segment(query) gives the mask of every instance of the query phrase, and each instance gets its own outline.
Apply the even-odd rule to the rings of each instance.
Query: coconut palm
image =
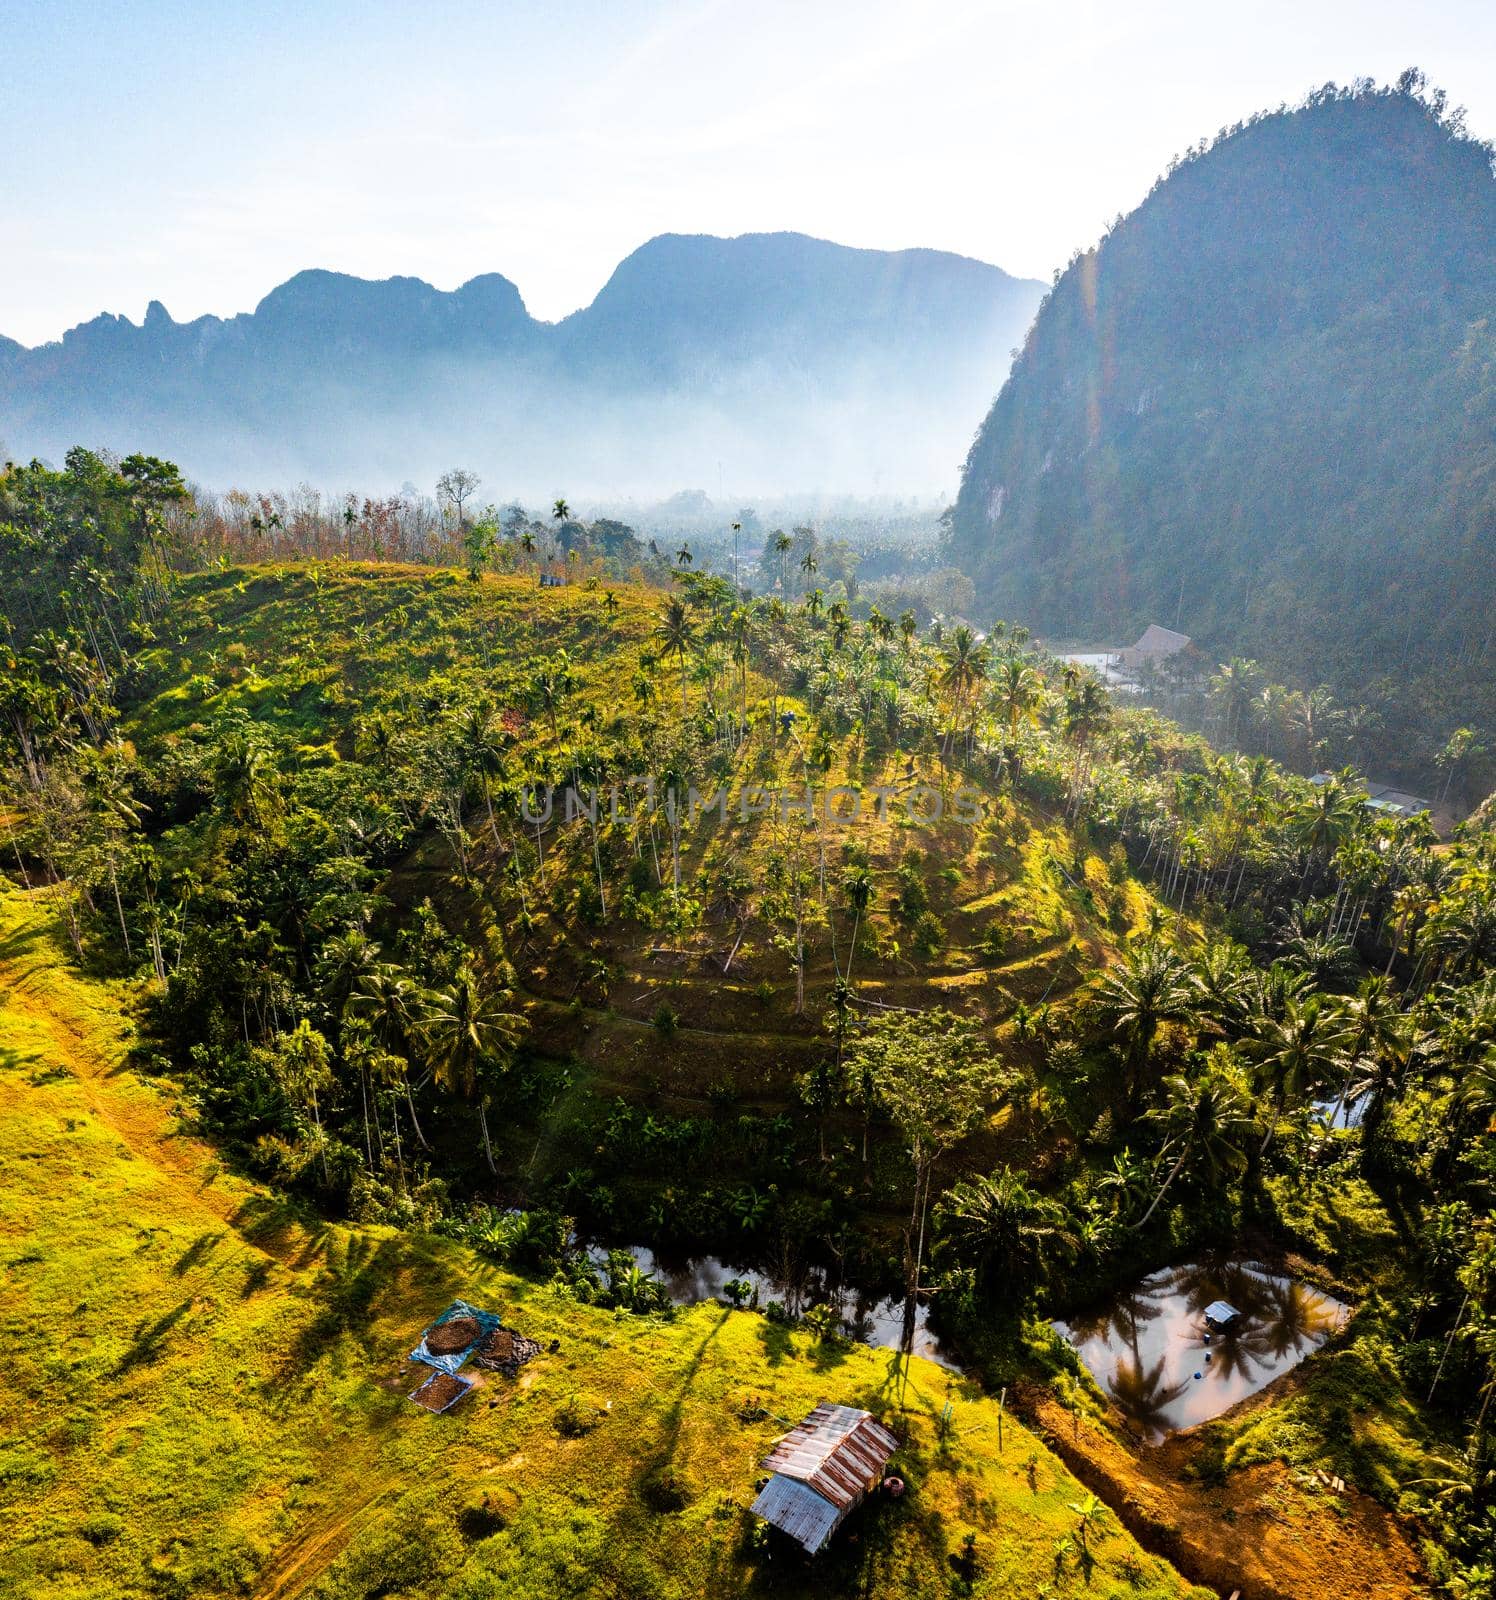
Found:
[[[264,741],[237,730],[224,739],[219,748],[214,765],[214,790],[219,803],[227,817],[246,829],[263,830],[281,813],[276,767],[271,753]]]
[[[1334,1001],[1315,992],[1304,999],[1290,999],[1281,1017],[1265,1019],[1248,1046],[1272,1101],[1273,1111],[1258,1154],[1265,1154],[1275,1134],[1287,1100],[1300,1098],[1306,1090],[1320,1083],[1345,1046],[1347,1034],[1341,1010]]]
[[[986,681],[990,657],[986,645],[968,625],[960,624],[953,630],[937,682],[948,696],[950,721],[944,746],[948,753],[951,739],[960,726],[968,706],[976,707],[980,686]]]
[[[675,657],[679,665],[682,711],[683,717],[687,712],[687,662],[698,646],[695,625],[685,604],[677,594],[668,598],[654,631],[661,658]]]
[[[487,1120],[492,1074],[501,1066],[519,1035],[522,1019],[507,1008],[510,991],[489,988],[469,965],[460,968],[449,987],[430,996],[421,1027],[428,1063],[439,1087],[478,1103],[484,1153],[490,1172],[496,1172]]]
[[[1154,940],[1130,947],[1121,966],[1108,971],[1102,980],[1098,997],[1102,1012],[1124,1041],[1132,1097],[1135,1103],[1141,1097],[1147,1080],[1154,1040],[1164,1022],[1192,1019],[1195,1013],[1196,995],[1187,963],[1173,949]]]
[[[843,890],[847,903],[854,910],[854,920],[845,975],[846,981],[850,986],[852,969],[860,923],[874,897],[874,890],[871,877],[865,867],[854,867],[845,875]]]
[[[1021,1176],[1005,1166],[995,1174],[952,1186],[937,1207],[937,1226],[943,1240],[962,1262],[974,1268],[979,1286],[985,1290],[1001,1284],[1006,1294],[1021,1293],[1039,1283],[1057,1259],[1074,1255],[1077,1241],[1063,1205],[1029,1188]]]
[[[1253,1125],[1249,1102],[1238,1082],[1229,1048],[1221,1044],[1212,1049],[1205,1070],[1192,1079],[1181,1073],[1166,1080],[1164,1101],[1146,1115],[1165,1131],[1164,1156],[1174,1151],[1174,1159],[1150,1206],[1134,1227],[1144,1227],[1176,1178],[1188,1166],[1203,1172],[1211,1185],[1246,1165],[1243,1143]]]
[[[1229,662],[1221,664],[1209,684],[1210,695],[1222,708],[1225,737],[1233,742],[1238,739],[1243,724],[1250,715],[1261,677],[1261,670],[1254,661],[1234,657]]]
[[[419,985],[394,964],[381,964],[358,978],[349,999],[349,1011],[364,1021],[387,1053],[403,1062],[407,1061],[415,1045],[425,1008],[425,996]],[[429,1149],[416,1114],[412,1089],[407,1071],[401,1079],[413,1129],[421,1146]]]
[[[995,677],[993,692],[994,704],[1006,727],[1007,742],[1010,749],[1016,745],[1019,727],[1035,720],[1042,697],[1043,685],[1038,673],[1020,655],[1009,653],[1001,657]]]

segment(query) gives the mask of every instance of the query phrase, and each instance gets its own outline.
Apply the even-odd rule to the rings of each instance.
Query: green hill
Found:
[[[1349,701],[1374,706],[1388,721],[1378,760],[1426,781],[1430,757],[1458,723],[1496,728],[1491,620],[1496,613],[1496,353],[1496,186],[1489,147],[1470,138],[1414,74],[1394,88],[1325,89],[1298,107],[1264,114],[1187,153],[1139,206],[1059,277],[969,454],[953,524],[953,546],[990,612],[1023,620],[1049,637],[1126,645],[1151,621],[1182,629],[1216,658],[1250,656],[1296,686],[1327,682]]]
[[[385,1229],[317,1226],[237,1176],[185,1129],[170,1099],[126,1065],[128,994],[71,973],[46,900],[0,890],[0,1251],[7,1380],[0,1395],[0,1474],[8,1531],[0,1547],[0,1589],[20,1600],[230,1595],[343,1597],[632,1596],[963,1592],[954,1563],[972,1533],[979,1593],[1032,1592],[1053,1570],[1053,1540],[1070,1536],[1083,1490],[1039,1441],[1008,1416],[999,1450],[996,1404],[937,1368],[916,1360],[902,1408],[889,1353],[831,1343],[710,1304],[669,1319],[608,1313],[484,1264],[447,1241]],[[902,1502],[875,1501],[817,1566],[769,1554],[746,1511],[771,1439],[828,1396],[883,1413],[906,1442],[897,1463],[911,1490]],[[432,1418],[407,1402],[423,1371],[403,1359],[426,1322],[456,1294],[496,1308],[532,1337],[560,1342],[511,1381],[494,1377],[450,1414]],[[1098,1539],[1090,1593],[1113,1598],[1197,1595],[1114,1525]]]

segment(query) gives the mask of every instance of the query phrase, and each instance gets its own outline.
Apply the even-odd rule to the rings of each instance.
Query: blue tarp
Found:
[[[501,1319],[495,1314],[479,1308],[459,1299],[453,1302],[423,1333],[420,1343],[411,1353],[411,1359],[417,1360],[448,1374],[456,1374],[471,1353],[478,1340],[501,1324]],[[473,1342],[464,1349],[449,1355],[432,1354],[427,1348],[426,1337],[433,1329],[459,1316],[471,1317],[478,1325],[479,1331]]]

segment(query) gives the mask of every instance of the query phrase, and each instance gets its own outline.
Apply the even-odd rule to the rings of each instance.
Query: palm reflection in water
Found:
[[[1341,1324],[1346,1308],[1332,1297],[1258,1264],[1222,1253],[1157,1273],[1059,1328],[1124,1415],[1152,1441],[1219,1414],[1297,1364]],[[1228,1332],[1212,1332],[1204,1322],[1204,1308],[1216,1300],[1225,1300],[1241,1314]]]

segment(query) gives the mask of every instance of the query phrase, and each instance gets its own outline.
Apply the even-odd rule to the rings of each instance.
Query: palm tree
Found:
[[[1067,690],[1064,703],[1063,730],[1065,737],[1075,744],[1077,753],[1073,779],[1072,803],[1078,804],[1085,779],[1091,742],[1097,733],[1107,725],[1112,715],[1112,702],[1098,678],[1086,673]]]
[[[325,1183],[329,1176],[324,1135],[320,1117],[319,1092],[328,1089],[333,1081],[328,1044],[323,1035],[312,1027],[306,1018],[302,1018],[292,1032],[280,1034],[276,1041],[276,1072],[287,1095],[292,1101],[309,1109],[312,1115]]]
[[[1102,1011],[1125,1041],[1131,1096],[1135,1105],[1141,1096],[1146,1082],[1154,1040],[1163,1022],[1188,1020],[1194,1016],[1195,994],[1188,966],[1172,948],[1154,941],[1130,947],[1120,968],[1111,969],[1102,979],[1098,996]]]
[[[1332,1128],[1337,1125],[1351,1088],[1364,1064],[1395,1053],[1407,1031],[1408,1025],[1386,976],[1370,976],[1361,983],[1355,996],[1344,1004],[1342,1014],[1345,1030],[1343,1053],[1346,1068],[1339,1096],[1329,1119]]]
[[[1317,1083],[1342,1050],[1346,1035],[1339,1008],[1328,998],[1315,992],[1304,999],[1290,998],[1281,1017],[1264,1019],[1249,1047],[1272,1096],[1273,1112],[1258,1155],[1265,1154],[1275,1134],[1284,1105],[1289,1098],[1298,1098],[1307,1088]]]
[[[1338,849],[1351,838],[1362,820],[1363,814],[1360,795],[1350,786],[1350,774],[1327,776],[1317,787],[1313,798],[1291,817],[1289,830],[1291,839],[1306,854],[1301,884],[1306,881],[1311,866],[1315,861],[1328,862]]]
[[[970,626],[961,623],[953,630],[938,681],[950,698],[951,725],[948,730],[944,748],[948,753],[951,738],[961,723],[967,704],[976,705],[980,686],[986,679],[989,661],[989,651]]]
[[[1237,742],[1243,722],[1250,714],[1262,672],[1255,661],[1234,657],[1228,662],[1220,665],[1209,686],[1211,696],[1222,706],[1224,717],[1224,731],[1228,741]]]
[[[576,683],[568,653],[563,648],[553,657],[538,663],[531,676],[531,692],[534,700],[546,714],[552,737],[558,737],[557,717],[560,708]]]
[[[771,547],[779,565],[779,585],[782,591],[787,587],[787,575],[785,558],[793,545],[793,540],[781,529],[775,531],[771,539]]]
[[[683,717],[688,711],[686,680],[687,659],[698,647],[693,621],[686,606],[679,595],[671,595],[667,600],[663,611],[654,631],[661,657],[675,656],[679,664],[682,710]]]
[[[1445,744],[1435,756],[1435,762],[1444,772],[1444,779],[1437,798],[1441,803],[1446,799],[1458,768],[1473,755],[1481,753],[1484,748],[1477,739],[1474,729],[1462,727],[1455,730]]]
[[[1019,1294],[1039,1283],[1056,1256],[1073,1255],[1077,1243],[1064,1206],[1030,1189],[1021,1176],[1005,1166],[996,1174],[954,1185],[942,1199],[936,1213],[942,1237],[952,1245],[960,1259],[973,1265],[983,1290],[1000,1284],[1006,1295]]]
[[[1205,1071],[1193,1080],[1180,1073],[1166,1080],[1164,1102],[1146,1115],[1160,1125],[1166,1134],[1162,1155],[1177,1149],[1177,1154],[1151,1204],[1134,1227],[1145,1227],[1172,1183],[1188,1163],[1204,1168],[1210,1182],[1247,1164],[1242,1145],[1253,1124],[1248,1100],[1236,1079],[1228,1046],[1218,1045],[1212,1049]]]
[[[1341,715],[1335,706],[1333,696],[1328,687],[1321,685],[1313,690],[1291,692],[1287,702],[1287,719],[1290,729],[1297,733],[1305,761],[1311,768],[1318,767],[1323,761],[1331,739],[1341,720]]]
[[[276,768],[268,748],[263,742],[242,732],[233,732],[222,742],[214,764],[215,792],[222,808],[232,820],[247,829],[263,830],[279,815],[281,807]]]
[[[1009,653],[1001,657],[994,686],[994,702],[1005,723],[1010,753],[1016,745],[1019,725],[1035,721],[1042,693],[1042,683],[1037,672],[1017,654]]]
[[[845,977],[850,986],[852,969],[860,923],[874,896],[872,878],[865,867],[854,867],[847,873],[843,886],[847,903],[854,909],[854,919]]]
[[[425,997],[415,981],[393,964],[382,964],[358,978],[349,1000],[350,1011],[367,1023],[390,1057],[403,1061],[408,1060],[423,1017]],[[423,1149],[430,1148],[419,1125],[407,1071],[401,1076],[413,1129]]]
[[[553,502],[552,517],[559,523],[571,520],[572,514],[571,509],[564,497],[559,497]]]
[[[522,1019],[507,1009],[510,992],[488,989],[470,966],[461,967],[449,988],[432,995],[421,1027],[434,1080],[447,1091],[478,1101],[484,1153],[490,1172],[496,1173],[486,1115],[491,1096],[488,1075],[510,1050],[518,1036]]]

